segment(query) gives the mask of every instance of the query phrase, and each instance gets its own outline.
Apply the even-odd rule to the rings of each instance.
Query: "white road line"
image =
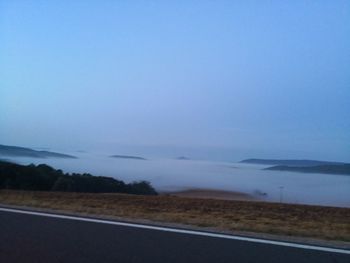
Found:
[[[179,229],[148,225],[136,224],[123,222],[103,220],[99,219],[87,218],[75,216],[70,216],[55,214],[22,210],[13,209],[0,207],[0,211],[15,213],[32,215],[64,219],[97,223],[138,228],[169,232],[178,233],[188,234],[193,235],[220,238],[252,242],[282,246],[304,249],[313,250],[346,254],[350,254],[350,250],[332,248],[300,244],[287,242],[268,240],[246,237],[214,233],[194,231],[192,230]]]

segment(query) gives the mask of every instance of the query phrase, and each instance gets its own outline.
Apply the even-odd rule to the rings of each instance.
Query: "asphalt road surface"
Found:
[[[200,232],[195,232],[183,230],[170,230],[145,226],[136,226],[132,224],[112,223],[108,221],[50,215],[38,213],[28,214],[24,212],[0,208],[0,263],[7,263],[17,262],[22,263],[30,262],[37,263],[43,262],[47,263],[92,262],[105,263],[114,262],[158,262],[162,263],[179,262],[213,262],[217,263],[226,262],[273,262],[280,263],[299,262],[313,262],[317,263],[328,262],[345,262],[350,263],[350,250],[337,250],[292,244],[259,240],[227,238],[223,235],[213,235]]]

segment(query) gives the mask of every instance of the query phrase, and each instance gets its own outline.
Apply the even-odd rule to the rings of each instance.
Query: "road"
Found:
[[[167,263],[174,262],[213,262],[217,263],[226,262],[273,262],[280,263],[299,262],[313,262],[317,263],[328,262],[350,262],[350,251],[324,248],[264,240],[212,234],[203,232],[198,232],[124,223],[94,219],[90,219],[31,212],[0,208],[0,262],[10,263],[15,262],[27,263],[56,262],[82,262],[86,263],[93,262],[153,262]]]

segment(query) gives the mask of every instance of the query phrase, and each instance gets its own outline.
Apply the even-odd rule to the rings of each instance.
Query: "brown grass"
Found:
[[[252,195],[244,193],[239,192],[227,191],[220,190],[204,189],[189,189],[187,190],[180,191],[174,192],[169,192],[168,194],[175,196],[181,197],[192,198],[211,199],[230,200],[251,201],[258,201],[258,199]]]
[[[176,223],[213,228],[218,230],[235,231],[245,231],[283,235],[316,238],[332,240],[350,241],[350,209],[344,208],[283,204],[270,203],[188,198],[169,196],[140,196],[121,194],[94,194],[46,192],[14,191],[0,190],[0,204],[26,206],[71,212],[76,212],[94,215],[101,215],[115,217],[123,217],[129,219],[143,219],[158,222]]]

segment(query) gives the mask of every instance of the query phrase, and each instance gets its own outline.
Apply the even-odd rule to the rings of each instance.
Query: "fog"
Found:
[[[43,159],[21,158],[10,158],[21,164],[38,163],[45,163],[68,172],[90,173],[94,175],[109,176],[127,181],[144,180],[150,181],[157,191],[164,192],[196,188],[200,188],[244,192],[266,201],[324,205],[350,207],[350,176],[322,174],[313,174],[271,171],[262,171],[265,166],[228,162],[221,162],[197,160],[158,159],[136,160],[131,160],[110,158],[108,153],[74,153],[80,159]]]

